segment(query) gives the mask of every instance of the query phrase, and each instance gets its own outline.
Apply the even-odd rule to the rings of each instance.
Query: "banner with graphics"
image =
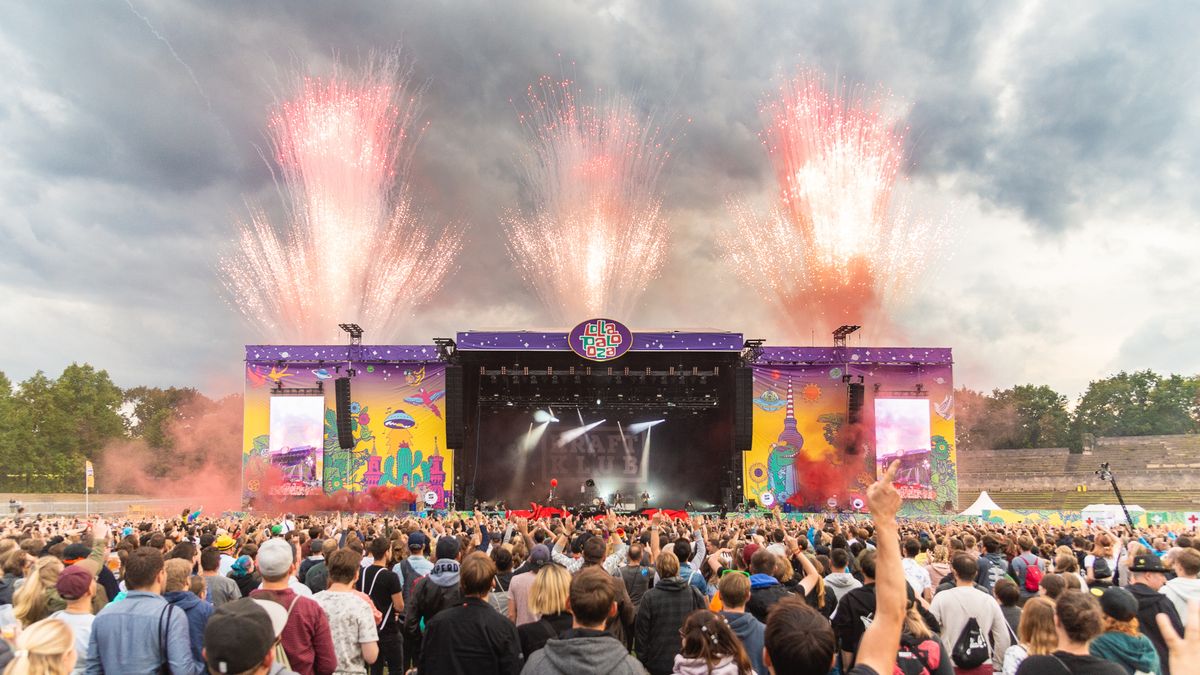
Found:
[[[785,505],[804,510],[861,510],[865,505],[866,488],[893,459],[901,460],[896,483],[905,498],[905,514],[940,514],[954,508],[957,498],[954,437],[953,388],[950,365],[857,363],[853,365],[754,365],[753,446],[743,457],[743,497],[761,506]],[[852,384],[861,384],[863,394],[858,423],[850,423],[849,391]]]
[[[351,364],[357,373],[351,378],[350,428],[355,447],[342,450],[338,441],[334,379],[347,373],[345,361],[336,367],[323,360],[304,361],[305,348],[295,347],[284,365],[276,360],[254,361],[248,347],[243,448],[243,496],[248,502],[265,495],[330,495],[344,491],[363,493],[375,487],[406,487],[424,504],[443,509],[453,498],[453,455],[445,446],[445,368],[440,362],[361,361]]]

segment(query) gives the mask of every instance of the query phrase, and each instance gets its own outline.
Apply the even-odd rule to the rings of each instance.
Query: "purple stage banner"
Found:
[[[589,360],[600,362],[616,359],[630,350],[633,344],[633,334],[626,326],[613,320],[600,318],[587,320],[574,327],[568,335],[568,343],[570,348],[576,355]]]
[[[501,331],[470,331],[457,333],[456,342],[459,350],[530,351],[571,351],[567,332]],[[720,332],[647,332],[637,331],[632,333],[632,345],[629,351],[741,351],[744,341],[742,333]]]

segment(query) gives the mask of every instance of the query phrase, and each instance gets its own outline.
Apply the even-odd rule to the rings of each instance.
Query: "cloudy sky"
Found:
[[[647,105],[691,118],[662,183],[664,204],[676,235],[666,270],[630,321],[635,326],[724,328],[791,344],[766,303],[721,266],[716,239],[727,224],[726,197],[768,193],[774,177],[759,141],[759,102],[799,65],[890,91],[910,132],[909,192],[920,208],[952,216],[947,259],[936,262],[909,301],[891,308],[894,341],[955,348],[958,383],[983,389],[1027,382],[1051,384],[1074,399],[1090,380],[1121,369],[1200,372],[1200,191],[1199,5],[1195,3],[1005,2],[798,3],[793,1],[651,2],[210,2],[43,1],[0,5],[0,365],[14,381],[80,360],[108,369],[118,384],[194,385],[214,394],[240,389],[241,344],[264,339],[229,306],[215,269],[249,203],[277,205],[270,169],[259,155],[268,105],[295,71],[327,72],[336,54],[351,63],[370,50],[403,46],[428,84],[425,100],[428,129],[414,160],[414,181],[431,221],[463,223],[468,235],[460,268],[437,301],[388,342],[417,342],[478,326],[543,326],[549,319],[502,254],[499,216],[519,195],[516,161],[525,144],[513,103],[538,76],[570,69],[583,85],[636,94]]]

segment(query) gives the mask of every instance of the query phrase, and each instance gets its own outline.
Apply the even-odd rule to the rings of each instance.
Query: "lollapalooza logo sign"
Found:
[[[609,361],[626,353],[632,346],[633,336],[631,331],[621,323],[608,319],[591,319],[581,323],[571,330],[568,336],[569,345],[572,351],[583,358],[595,361]]]

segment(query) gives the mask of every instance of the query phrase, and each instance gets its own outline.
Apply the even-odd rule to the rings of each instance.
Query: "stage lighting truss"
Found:
[[[582,375],[575,369],[507,367],[497,370],[480,368],[480,405],[484,407],[550,407],[643,410],[647,408],[697,411],[717,409],[719,403],[718,370],[712,369],[674,367],[664,370],[597,367]]]
[[[270,390],[270,395],[275,396],[324,396],[323,382],[317,381],[315,387],[283,387],[278,382],[276,386]]]

